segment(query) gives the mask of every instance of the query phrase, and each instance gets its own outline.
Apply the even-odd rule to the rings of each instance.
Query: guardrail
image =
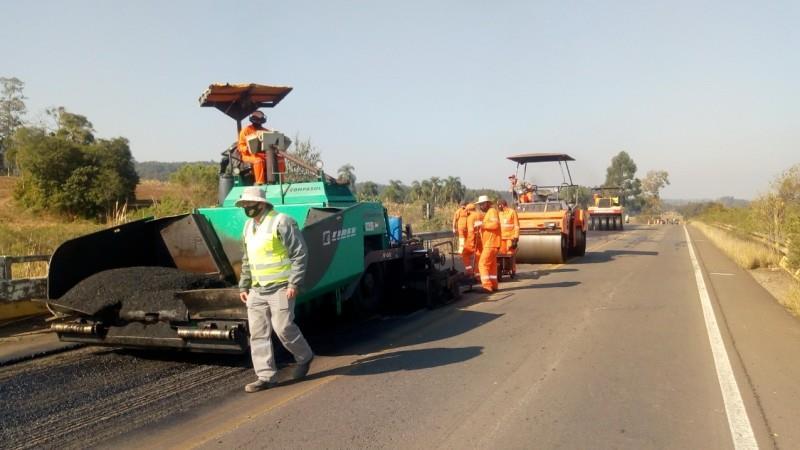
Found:
[[[713,223],[712,225],[727,231],[745,235],[769,247],[785,256],[788,256],[789,251],[787,242],[779,242],[774,240],[767,235],[761,233],[744,231],[737,228],[731,225],[720,223]]]
[[[18,279],[13,279],[12,266],[18,264],[36,262],[49,262],[50,255],[31,255],[29,256],[0,256],[0,302],[15,302],[36,299],[46,298],[47,282],[46,277],[41,277]]]
[[[789,266],[788,262],[789,248],[789,241],[780,242],[776,241],[769,236],[761,233],[745,231],[739,229],[731,225],[715,222],[710,225],[728,232],[737,234],[753,240],[765,246],[782,255],[779,266],[800,282],[800,269],[795,269]]]

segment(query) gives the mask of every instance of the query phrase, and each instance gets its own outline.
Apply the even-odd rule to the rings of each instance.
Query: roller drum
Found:
[[[516,256],[516,262],[525,264],[546,263],[557,264],[565,262],[565,252],[562,246],[562,238],[561,234],[552,234],[550,235],[520,235]]]

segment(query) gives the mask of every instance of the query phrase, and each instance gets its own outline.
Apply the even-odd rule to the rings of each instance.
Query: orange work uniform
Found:
[[[465,207],[458,210],[456,219],[454,223],[454,231],[458,239],[457,253],[464,255],[463,254],[467,236],[467,220],[469,212]],[[472,210],[474,210],[474,205],[472,205]]]
[[[519,203],[531,203],[533,200],[533,196],[532,192],[528,191],[525,192],[519,195]]]
[[[474,276],[475,271],[474,266],[480,256],[481,245],[479,232],[476,228],[475,222],[480,222],[481,218],[481,212],[476,210],[474,205],[470,204],[467,208],[468,213],[465,224],[466,234],[464,247],[461,253],[466,275],[470,277]]]
[[[501,225],[501,237],[502,239],[499,253],[504,254],[510,254],[513,256],[516,252],[516,248],[512,248],[513,241],[519,239],[519,221],[517,213],[513,208],[506,207],[501,211],[499,211],[499,217]],[[516,264],[514,259],[512,258],[513,264],[512,271],[516,273]]]
[[[481,238],[482,248],[479,263],[479,267],[481,282],[484,289],[488,291],[495,291],[498,289],[497,268],[497,255],[502,241],[501,232],[501,226],[498,211],[494,207],[490,207],[486,212],[483,218],[481,228]]]
[[[254,124],[250,124],[243,128],[239,134],[238,145],[238,149],[244,161],[251,164],[255,180],[255,184],[266,184],[266,153],[260,152],[255,154],[251,153],[247,145],[247,138],[259,131],[270,131],[270,130]],[[277,156],[277,171],[281,173],[285,173],[285,158],[281,156]]]

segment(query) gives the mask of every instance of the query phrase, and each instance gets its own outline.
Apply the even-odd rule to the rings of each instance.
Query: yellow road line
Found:
[[[179,445],[171,448],[179,449],[188,448],[196,448],[201,446],[212,440],[217,439],[233,431],[243,425],[256,419],[257,417],[267,413],[292,401],[341,377],[343,375],[332,375],[318,380],[297,383],[298,389],[284,397],[276,399],[277,401],[267,403],[256,409],[249,409],[244,413],[225,421],[208,432],[203,434],[195,439],[183,442]]]

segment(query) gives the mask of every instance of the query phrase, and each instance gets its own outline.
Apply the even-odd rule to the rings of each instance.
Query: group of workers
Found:
[[[465,275],[470,282],[477,276],[479,280],[483,290],[489,293],[498,291],[498,254],[511,257],[512,265],[519,238],[519,221],[516,211],[509,207],[506,200],[500,199],[495,207],[488,197],[483,195],[474,203],[463,202],[454,214],[453,223],[453,232],[458,238],[458,251],[461,255],[465,270]],[[512,267],[512,273],[516,273],[516,268]],[[477,274],[475,268],[477,263]]]

